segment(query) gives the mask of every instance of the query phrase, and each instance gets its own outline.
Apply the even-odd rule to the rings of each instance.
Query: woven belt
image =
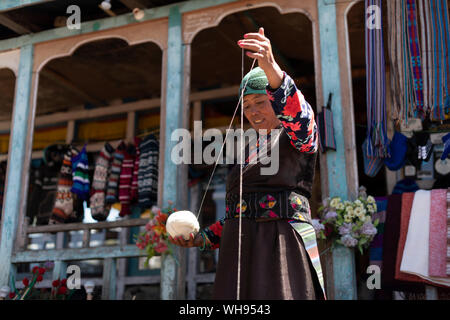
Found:
[[[301,194],[291,191],[283,191],[281,192],[266,192],[244,193],[242,196],[242,217],[260,220],[274,219],[293,219],[311,223],[310,205],[307,198]],[[228,193],[226,199],[226,219],[236,218],[239,217],[240,211],[239,195]]]

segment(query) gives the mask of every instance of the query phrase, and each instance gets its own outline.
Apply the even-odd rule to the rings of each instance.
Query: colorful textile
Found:
[[[386,129],[386,111],[385,70],[384,51],[383,38],[382,17],[380,17],[381,28],[365,28],[366,60],[366,80],[367,106],[367,145],[364,151],[368,158],[382,158],[389,157],[389,153],[388,146],[389,142]],[[365,12],[370,13],[369,7],[374,6],[382,8],[382,0],[365,0]],[[367,22],[370,20],[366,13]]]
[[[446,266],[446,272],[447,276],[450,276],[450,188],[448,188],[447,191],[447,237]]]
[[[411,57],[410,62],[410,67],[412,71],[413,81],[413,86],[412,91],[414,94],[414,99],[416,108],[415,112],[415,116],[418,116],[423,119],[425,116],[423,100],[423,87],[422,70],[418,31],[417,24],[416,0],[407,0],[407,9],[409,44],[410,53]]]
[[[319,129],[318,131],[319,139],[319,146],[321,151],[324,152],[328,149],[336,150],[336,144],[334,130],[333,118],[333,114],[331,108],[331,102],[332,94],[330,94],[329,99],[327,106],[322,108],[322,110],[318,113],[316,121]]]
[[[368,138],[366,138],[362,145],[363,160],[364,166],[364,172],[367,176],[371,177],[375,177],[383,166],[383,159],[378,157],[369,157],[367,153],[366,154],[368,143]]]
[[[113,204],[118,202],[119,180],[121,168],[122,163],[124,158],[124,154],[126,146],[122,140],[114,152],[112,157],[112,161],[107,187],[105,201],[108,204]]]
[[[202,229],[202,231],[206,237],[207,242],[206,244],[206,248],[210,250],[214,250],[220,247],[220,240],[222,233],[223,227],[225,220],[226,219],[222,218],[211,225],[207,227]]]
[[[132,180],[131,184],[130,199],[131,202],[134,202],[138,200],[138,175],[140,156],[140,151],[139,147],[140,143],[140,139],[139,137],[135,137],[134,141],[135,145],[135,149],[136,151],[134,163],[133,168]]]
[[[112,154],[114,152],[114,148],[107,142],[106,142],[96,159],[92,187],[91,191],[90,204],[91,214],[94,219],[98,221],[105,221],[109,213],[109,208],[105,208],[105,197],[107,182],[109,171]]]
[[[411,215],[409,223],[407,236],[400,267],[400,271],[416,275],[424,279],[443,286],[450,286],[450,278],[438,277],[433,277],[429,275],[429,241],[430,219],[431,191],[423,190],[418,190],[415,194],[411,211]]]
[[[124,158],[121,167],[120,175],[119,180],[119,200],[121,204],[121,210],[119,214],[122,217],[126,216],[131,214],[130,201],[131,195],[130,197],[132,179],[134,164],[135,149],[133,145],[129,145],[124,152]]]
[[[158,181],[158,172],[159,150],[159,142],[153,134],[150,134],[142,140],[139,146],[140,152],[140,156],[138,174],[138,203],[141,208],[150,208],[157,201]]]
[[[409,224],[412,206],[415,194],[415,192],[406,192],[402,194],[402,201],[401,214],[400,229],[397,253],[395,275],[395,280],[419,283],[426,282],[418,276],[407,273],[400,271],[400,267],[403,255]]]
[[[323,274],[321,265],[319,252],[316,239],[316,234],[314,229],[312,225],[294,220],[291,220],[290,222],[295,231],[301,236],[304,245],[315,271],[318,278],[325,297],[326,297],[326,292],[325,290]]]
[[[89,173],[88,171],[89,167],[88,158],[86,150],[86,144],[79,154],[72,158],[72,168],[73,184],[70,192],[77,194],[78,198],[82,200],[86,200],[89,197],[90,189]]]
[[[268,86],[266,91],[269,97],[273,109],[275,113],[280,120],[294,147],[301,152],[310,153],[315,153],[318,149],[318,132],[316,123],[314,117],[314,112],[311,106],[305,99],[300,90],[298,90],[292,78],[284,72],[283,82],[279,88],[275,90]]]
[[[63,162],[61,167],[60,172],[57,189],[55,202],[51,218],[50,216],[49,224],[55,224],[64,223],[69,217],[73,211],[73,199],[72,194],[70,190],[72,186],[72,150],[73,149],[69,148],[64,156]]]
[[[447,189],[436,189],[431,191],[430,223],[429,236],[429,275],[433,277],[446,277],[446,266],[447,244]]]

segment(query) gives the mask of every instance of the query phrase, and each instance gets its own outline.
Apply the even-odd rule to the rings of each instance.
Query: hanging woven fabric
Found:
[[[411,82],[414,107],[413,106],[414,117],[424,119],[425,115],[423,99],[423,86],[422,69],[418,29],[417,23],[416,0],[407,0],[407,22],[410,57],[409,63],[412,76]]]
[[[450,118],[450,94],[449,90],[450,84],[450,28],[450,17],[448,4],[447,0],[441,0],[442,7],[441,7],[443,27],[444,32],[443,33],[443,49],[444,55],[443,55],[446,68],[443,70],[445,79],[444,84],[445,91],[444,102],[444,107],[445,119]]]
[[[389,141],[387,137],[386,126],[386,99],[385,66],[382,21],[381,15],[375,19],[380,23],[380,28],[367,25],[365,29],[366,61],[366,73],[367,83],[366,87],[367,97],[367,122],[368,126],[367,133],[367,147],[365,151],[368,157],[375,157],[382,158],[389,157],[389,153],[388,149]],[[365,12],[367,13],[373,6],[382,9],[382,0],[365,0]],[[366,16],[366,21],[369,22],[370,18]]]

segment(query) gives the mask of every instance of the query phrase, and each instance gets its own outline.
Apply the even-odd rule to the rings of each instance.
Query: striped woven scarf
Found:
[[[417,119],[418,115],[420,118],[424,119],[425,115],[424,111],[423,94],[423,85],[422,70],[420,49],[419,42],[419,37],[417,25],[417,20],[416,5],[415,0],[407,0],[407,27],[409,42],[410,58],[409,65],[412,75],[412,89],[413,99],[415,107],[414,110],[414,114]]]
[[[433,118],[436,120],[444,120],[445,116],[444,107],[448,113],[450,108],[449,86],[450,70],[450,60],[448,51],[450,42],[449,27],[448,5],[446,0],[430,0],[429,2],[430,20],[432,27],[434,45],[432,49],[433,55],[433,83],[433,98],[434,102],[433,107]]]
[[[323,275],[318,247],[316,239],[316,234],[313,226],[308,223],[300,222],[293,220],[288,221],[294,229],[301,237],[303,241],[306,250],[313,266],[317,276],[323,292],[325,298],[326,298],[326,294]]]
[[[367,147],[365,151],[369,158],[375,157],[382,158],[389,157],[388,145],[389,141],[387,137],[386,126],[386,96],[385,69],[384,50],[382,26],[382,17],[378,17],[381,23],[381,28],[374,28],[367,25],[365,29],[366,71],[367,83],[366,87],[367,95],[367,122],[368,126],[367,135]],[[368,10],[371,6],[382,7],[382,0],[365,0],[365,12],[370,14],[370,10]],[[366,16],[366,21],[370,20],[370,16]]]

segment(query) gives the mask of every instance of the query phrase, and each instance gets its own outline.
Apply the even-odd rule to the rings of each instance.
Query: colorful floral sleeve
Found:
[[[285,73],[283,81],[280,87],[274,90],[268,85],[266,90],[276,115],[277,115],[290,138],[292,145],[301,152],[314,153],[318,150],[318,139],[317,126],[315,121],[314,112],[311,106],[305,99],[300,90],[298,90],[292,78]]]
[[[213,250],[219,248],[221,235],[222,235],[222,231],[224,223],[224,218],[216,222],[210,226],[203,229],[202,231],[206,238],[207,243],[206,246],[208,249]]]

